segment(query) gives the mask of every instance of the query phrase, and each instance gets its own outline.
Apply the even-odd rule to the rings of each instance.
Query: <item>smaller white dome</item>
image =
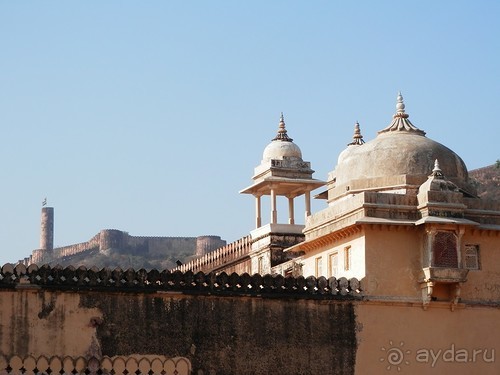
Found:
[[[282,160],[286,159],[293,160],[298,160],[302,161],[302,154],[300,149],[297,145],[293,143],[293,138],[288,137],[285,125],[283,113],[281,113],[278,131],[277,135],[272,141],[265,149],[263,155],[263,161],[268,161],[272,159],[277,160]]]
[[[273,159],[275,160],[292,159],[298,159],[302,160],[302,154],[300,148],[294,143],[290,141],[273,140],[265,149],[263,153],[263,160],[265,161]]]

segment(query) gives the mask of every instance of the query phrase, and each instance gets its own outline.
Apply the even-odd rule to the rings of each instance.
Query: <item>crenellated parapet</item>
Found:
[[[81,267],[77,268],[71,266],[64,268],[59,266],[51,267],[47,265],[39,267],[34,264],[27,267],[22,264],[15,265],[5,263],[0,272],[0,289],[45,289],[67,291],[93,291],[147,293],[170,292],[180,292],[184,294],[234,295],[261,296],[267,294],[277,296],[281,295],[289,297],[321,299],[338,299],[361,298],[363,294],[363,287],[357,279],[314,277],[297,277],[277,275],[243,274],[212,273],[171,271],[167,270],[161,271],[155,270],[147,271],[143,269],[138,270],[128,269],[129,270],[103,268],[103,269]]]

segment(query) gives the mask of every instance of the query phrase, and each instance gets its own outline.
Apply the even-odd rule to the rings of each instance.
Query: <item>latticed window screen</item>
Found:
[[[467,269],[476,270],[480,269],[479,262],[479,245],[466,245],[465,248],[465,268]]]
[[[437,232],[434,238],[432,250],[433,252],[433,266],[438,267],[443,267],[456,268],[458,267],[457,244],[457,240],[455,235],[451,232]]]

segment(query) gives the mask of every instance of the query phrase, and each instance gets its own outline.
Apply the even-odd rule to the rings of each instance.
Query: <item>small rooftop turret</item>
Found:
[[[254,184],[239,192],[256,196],[256,228],[261,227],[260,198],[265,195],[270,195],[272,208],[271,219],[271,224],[277,224],[276,197],[281,196],[287,197],[289,201],[289,217],[288,224],[294,224],[294,208],[293,201],[295,197],[306,194],[306,216],[310,216],[310,191],[315,189],[320,186],[324,185],[324,182],[312,178],[313,171],[310,164],[302,159],[302,153],[300,149],[287,134],[283,113],[281,113],[277,135],[265,148],[260,165],[255,168],[253,178]]]

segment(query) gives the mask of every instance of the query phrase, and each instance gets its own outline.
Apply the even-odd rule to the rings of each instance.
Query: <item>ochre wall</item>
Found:
[[[498,265],[500,264],[500,235],[493,232],[474,230],[467,230],[464,235],[462,241],[462,252],[466,244],[475,244],[479,245],[480,270],[470,270],[467,276],[467,282],[462,284],[461,293],[461,299],[465,301],[472,301],[495,302],[500,301],[500,273]]]
[[[421,299],[421,291],[418,282],[422,272],[421,252],[423,231],[415,228],[404,226],[369,225],[364,228],[366,238],[365,243],[366,277],[363,281],[366,295],[406,298],[414,300]]]
[[[385,374],[398,373],[406,375],[437,374],[469,375],[474,374],[491,375],[500,373],[500,309],[496,307],[469,307],[459,306],[452,312],[447,303],[434,303],[425,311],[418,305],[399,303],[374,303],[364,302],[356,305],[357,322],[360,329],[358,333],[358,350],[356,358],[356,374]]]
[[[307,252],[307,256],[301,261],[303,265],[303,274],[305,277],[313,275],[314,276],[336,277],[357,278],[359,281],[365,277],[365,252],[364,247],[365,237],[359,232],[356,234],[337,240],[332,243]],[[330,271],[330,254],[338,253],[338,274],[332,275]],[[350,269],[345,271],[345,253],[344,249],[350,245]],[[316,275],[316,260],[319,256],[322,260],[322,271],[321,275]]]
[[[17,290],[0,289],[0,365],[8,360],[21,364],[17,358],[30,358],[34,369],[36,361],[62,362],[67,358],[76,365],[81,357],[90,362],[94,358],[109,367],[121,368],[116,362],[121,358],[122,366],[131,358],[137,358],[135,366],[146,357],[151,363],[179,357],[187,358],[195,374],[383,374],[390,373],[413,374],[498,374],[500,367],[500,307],[458,304],[452,312],[449,303],[433,301],[425,312],[419,303],[388,301],[369,301],[342,299],[298,299],[280,295],[266,297],[235,295],[218,296],[146,291],[142,293],[133,292],[76,290],[57,291],[30,285],[18,285]]]
[[[45,355],[58,355],[79,356],[94,355],[99,352],[95,329],[92,325],[92,319],[101,317],[102,313],[96,308],[81,308],[78,294],[44,291],[33,290],[13,291],[0,291],[0,352],[4,355],[16,355],[24,357],[28,355],[36,356]]]
[[[215,374],[263,374],[276,373],[353,374],[356,348],[356,328],[353,302],[345,301],[229,296],[185,295],[180,293],[76,291],[52,291],[31,286],[14,290],[0,290],[0,354],[8,358],[14,355],[21,357],[58,356],[113,358],[117,356],[154,355],[166,358],[183,357],[190,359],[194,371],[203,370],[205,374],[213,370]]]

